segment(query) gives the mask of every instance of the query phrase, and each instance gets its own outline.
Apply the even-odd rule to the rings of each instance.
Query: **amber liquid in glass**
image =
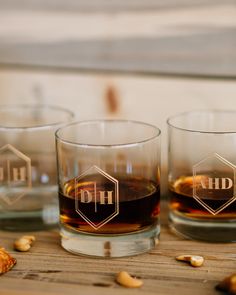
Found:
[[[224,209],[215,215],[210,212],[201,204],[195,199],[193,197],[193,187],[194,185],[193,176],[182,176],[172,183],[171,183],[169,188],[170,194],[170,210],[174,213],[178,215],[200,219],[212,219],[217,220],[232,219],[236,219],[236,201],[232,200],[232,202],[227,206],[224,205],[232,199],[233,193],[234,188],[213,190],[214,189],[201,189],[200,184],[200,179],[204,179],[205,175],[200,175],[195,178],[195,186],[198,186],[198,193],[205,204],[214,210],[217,210],[219,207]]]
[[[160,188],[155,182],[141,178],[129,177],[131,178],[120,176],[116,177],[119,181],[119,199],[118,214],[106,223],[97,229],[90,225],[76,210],[76,202],[78,202],[78,206],[85,216],[92,221],[95,226],[105,219],[113,213],[115,199],[112,200],[112,205],[106,200],[106,204],[101,204],[99,201],[99,191],[107,192],[113,190],[113,184],[108,181],[102,181],[99,175],[91,175],[77,184],[74,178],[64,184],[64,192],[60,191],[59,193],[60,213],[60,220],[62,225],[77,231],[94,234],[118,234],[131,233],[137,231],[143,230],[158,224],[158,219],[160,211]],[[93,198],[89,203],[81,202],[81,192],[79,188],[86,188],[86,191],[92,191],[94,186],[94,179],[96,182],[96,186],[97,192],[96,197],[93,193]]]

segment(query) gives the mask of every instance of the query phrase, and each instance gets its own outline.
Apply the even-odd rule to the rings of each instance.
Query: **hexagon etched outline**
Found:
[[[75,178],[75,185],[76,189],[75,198],[75,208],[77,213],[91,226],[96,230],[97,230],[114,218],[116,216],[119,214],[119,181],[95,165],[93,165],[85,171],[79,176]],[[80,179],[87,175],[90,170],[93,170],[91,169],[95,169],[98,173],[102,175],[114,183],[115,187],[115,211],[109,216],[98,224],[96,225],[88,218],[87,217],[83,212],[79,210],[78,202],[78,198],[79,194],[77,192],[77,188],[76,184],[78,181]],[[96,188],[96,183],[95,186]]]
[[[7,144],[0,148],[0,154],[1,154],[7,150],[9,150],[15,155],[26,163],[27,186],[26,186],[24,191],[17,196],[12,202],[7,195],[2,195],[4,194],[0,193],[0,197],[10,206],[19,201],[26,193],[32,187],[31,170],[31,159],[10,144]],[[10,184],[9,175],[9,171],[8,173],[8,178]]]
[[[236,200],[236,191],[235,187],[236,173],[235,168],[236,170],[236,166],[221,156],[217,153],[213,153],[202,160],[193,166],[193,198],[198,202],[209,212],[214,215],[216,215],[218,214],[226,208],[232,203]],[[233,192],[233,196],[224,204],[217,209],[215,210],[213,209],[205,203],[202,199],[197,196],[195,182],[195,177],[197,176],[196,171],[196,167],[200,165],[206,161],[208,159],[213,158],[213,157],[218,159],[220,161],[225,164],[229,167],[232,168],[234,177]]]

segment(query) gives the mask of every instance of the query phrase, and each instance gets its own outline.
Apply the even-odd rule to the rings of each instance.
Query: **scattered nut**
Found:
[[[2,274],[8,272],[16,263],[16,259],[12,257],[9,253],[6,252],[4,248],[0,248],[0,274]]]
[[[14,242],[14,249],[21,252],[25,252],[29,250],[30,249],[32,244],[35,240],[35,237],[33,236],[22,236],[22,237]]]
[[[236,293],[236,273],[232,275],[228,277],[227,277],[221,282],[216,286],[216,289],[223,291],[225,291],[229,292],[229,294],[235,295]]]
[[[143,285],[143,281],[134,277],[130,276],[129,273],[125,272],[126,271],[120,271],[116,277],[116,282],[125,287],[130,288],[138,288],[142,286]]]
[[[190,255],[181,255],[176,257],[176,260],[181,261],[189,262],[193,267],[198,267],[202,266],[204,262],[204,258],[202,256]]]

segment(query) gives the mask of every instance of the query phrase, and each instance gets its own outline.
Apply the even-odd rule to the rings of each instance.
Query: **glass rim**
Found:
[[[75,118],[75,114],[71,111],[65,108],[56,105],[46,104],[8,104],[10,105],[5,104],[4,105],[0,105],[0,113],[3,111],[11,111],[16,110],[14,111],[19,111],[22,109],[36,110],[38,109],[51,110],[63,112],[68,114],[71,119]],[[5,126],[0,123],[0,130],[19,130],[17,131],[28,130],[49,129],[56,126],[67,122],[61,120],[51,123],[42,124],[29,126]]]
[[[157,138],[161,135],[161,130],[157,127],[154,125],[145,122],[133,120],[119,119],[97,119],[93,120],[88,120],[78,121],[70,123],[68,123],[65,125],[56,130],[55,135],[56,139],[63,143],[74,146],[81,147],[102,148],[110,148],[123,147],[127,147],[142,144],[148,142]],[[130,123],[145,126],[151,128],[155,130],[156,134],[145,139],[133,142],[126,143],[108,144],[89,144],[71,141],[62,138],[59,133],[63,130],[69,127],[76,125],[90,124],[92,123]]]
[[[189,115],[194,114],[200,113],[211,114],[226,114],[228,113],[235,114],[236,117],[236,110],[231,110],[227,109],[223,110],[217,109],[206,109],[200,110],[202,109],[198,110],[195,110],[183,112],[169,117],[166,121],[166,122],[168,126],[178,130],[183,131],[195,133],[208,134],[236,134],[236,129],[235,127],[235,131],[207,131],[199,130],[196,128],[185,128],[177,126],[171,122],[172,120]]]

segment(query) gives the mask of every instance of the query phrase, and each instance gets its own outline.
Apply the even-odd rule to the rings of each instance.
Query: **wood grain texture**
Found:
[[[57,231],[43,232],[33,233],[37,236],[37,241],[29,253],[19,253],[12,250],[12,244],[15,238],[19,236],[19,233],[0,232],[1,245],[11,252],[13,256],[17,258],[17,264],[12,271],[0,277],[0,294],[9,295],[23,295],[84,294],[115,294],[147,294],[159,294],[206,295],[221,294],[213,288],[219,280],[236,271],[236,244],[211,244],[200,242],[185,240],[172,234],[169,230],[166,223],[166,205],[161,213],[164,217],[162,226],[161,241],[159,245],[149,253],[133,257],[114,259],[95,259],[72,255],[61,248],[59,241],[59,235]],[[114,281],[115,274],[121,270],[125,270],[134,275],[141,277],[144,282],[144,286],[137,290],[126,289],[118,285]],[[206,260],[204,266],[200,268],[194,268],[182,262],[175,261],[175,256],[185,253],[203,255]]]
[[[61,10],[66,11],[96,11],[107,12],[128,11],[151,10],[155,9],[162,10],[173,9],[187,7],[208,6],[210,5],[221,4],[223,0],[167,0],[163,1],[151,0],[128,0],[130,1],[122,0],[114,0],[110,1],[104,0],[66,0],[68,1],[60,0],[43,0],[39,1],[35,0],[10,0],[6,1],[4,0],[0,0],[0,4],[3,9],[20,9],[39,10],[37,9],[46,10],[52,10],[57,11]],[[234,4],[236,0],[224,0],[224,4]]]
[[[222,77],[236,77],[236,1],[191,0],[145,1],[138,0],[126,1],[107,1],[103,0],[89,1],[82,0],[78,1],[52,1],[46,0],[42,1],[28,0],[21,1],[13,0],[8,1],[0,0],[0,64],[15,66],[30,66],[60,69],[117,71],[122,72],[174,75],[196,75]]]

